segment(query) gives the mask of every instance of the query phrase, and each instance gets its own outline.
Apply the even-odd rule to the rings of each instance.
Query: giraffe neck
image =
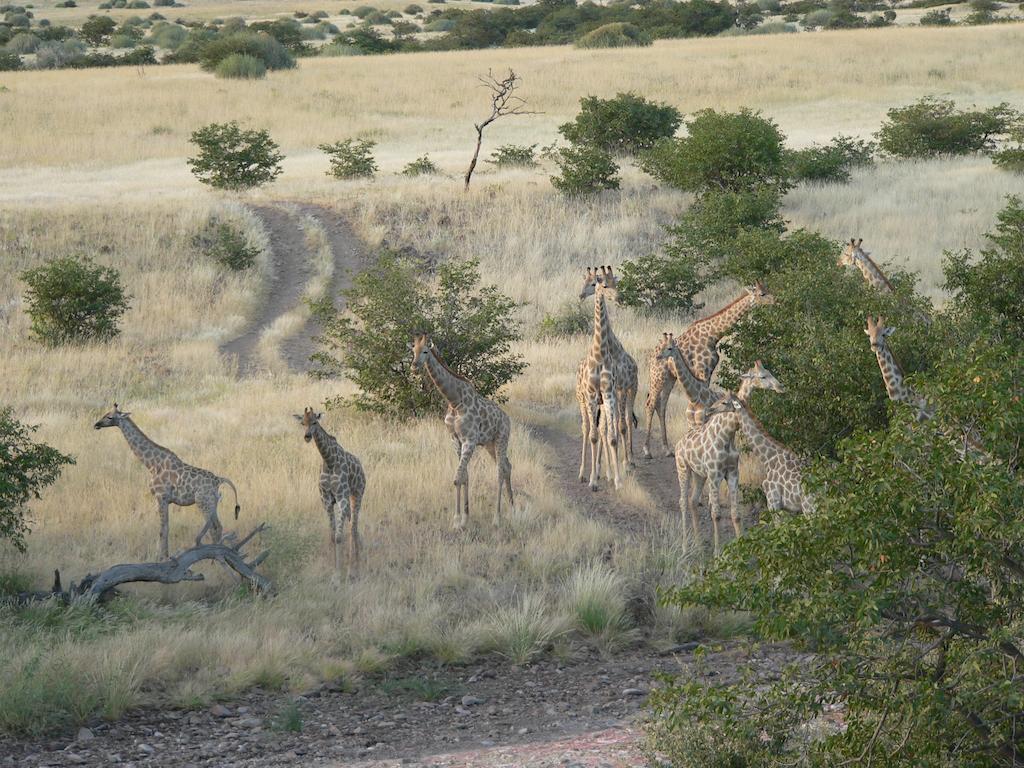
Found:
[[[869,284],[883,290],[892,291],[892,286],[876,263],[868,256],[865,254],[855,259],[855,263]]]
[[[717,339],[724,335],[754,304],[753,298],[749,294],[745,294],[732,302],[717,313],[697,322],[696,324],[701,336],[707,339]]]
[[[683,357],[677,347],[668,359],[669,364],[676,378],[683,386],[689,398],[695,402],[701,402],[710,389],[707,383],[696,377]]]
[[[750,395],[755,388],[753,381],[753,379],[744,378],[736,394],[736,397],[745,404],[749,402]]]
[[[910,387],[904,383],[904,373],[888,347],[880,344],[875,347],[876,356],[889,399],[895,402],[901,402],[917,409],[919,418],[925,418],[931,415],[931,410],[927,400]]]
[[[158,458],[170,454],[175,455],[167,449],[157,444],[145,435],[139,427],[128,416],[122,416],[118,422],[119,427],[133,452],[147,468],[152,468]]]
[[[788,449],[769,435],[763,426],[744,404],[737,412],[740,428],[752,452],[763,462],[777,456],[789,453]]]
[[[318,422],[314,427],[312,434],[313,440],[317,447],[317,449],[326,463],[332,459],[333,449],[334,445],[337,445],[337,441],[331,435],[327,433]]]
[[[476,394],[472,386],[466,381],[458,377],[441,362],[431,350],[426,359],[426,366],[428,375],[434,384],[452,407],[457,409],[473,398]]]

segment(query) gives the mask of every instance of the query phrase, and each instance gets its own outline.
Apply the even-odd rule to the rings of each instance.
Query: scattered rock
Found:
[[[153,746],[145,743],[140,743],[138,746],[138,750],[143,753],[147,755],[151,755],[155,754],[156,750]]]
[[[88,728],[83,726],[78,730],[75,741],[80,742],[87,742],[92,741],[95,737],[92,731]]]
[[[230,717],[232,714],[231,710],[225,706],[220,704],[216,704],[210,709],[210,713],[213,717],[222,718]]]
[[[237,719],[236,723],[239,727],[248,728],[259,728],[263,726],[263,721],[259,718],[251,717]]]
[[[84,756],[71,752],[64,752],[63,759],[68,763],[78,765],[84,764],[89,761]]]
[[[641,697],[647,695],[647,691],[641,688],[627,688],[622,691],[622,695],[626,697]]]
[[[486,702],[485,700],[479,697],[471,695],[464,695],[461,700],[462,706],[467,707],[478,706]]]

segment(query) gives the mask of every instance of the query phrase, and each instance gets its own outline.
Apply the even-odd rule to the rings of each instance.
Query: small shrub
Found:
[[[923,14],[920,20],[920,24],[924,26],[951,26],[957,23],[950,18],[951,7],[943,9],[935,9]]]
[[[250,56],[262,61],[268,71],[295,68],[295,60],[284,45],[271,35],[265,32],[254,33],[240,32],[212,41],[203,47],[200,56],[200,64],[205,71],[215,71],[220,62],[232,55],[238,54]]]
[[[364,25],[375,26],[392,25],[392,18],[382,11],[375,10],[362,17]]]
[[[672,136],[681,123],[681,115],[675,107],[649,101],[633,93],[620,93],[611,99],[602,99],[592,96],[581,99],[579,113],[573,121],[560,126],[559,131],[570,143],[625,154],[633,154],[652,147],[657,140]]]
[[[1016,147],[1008,147],[994,153],[993,156],[993,163],[998,167],[1004,170],[1020,174],[1024,174],[1024,141]]]
[[[625,589],[621,578],[601,562],[578,566],[565,585],[565,599],[567,611],[574,621],[576,630],[591,640],[604,652],[612,652],[620,649],[637,639],[627,610]]]
[[[807,29],[814,29],[828,26],[833,17],[832,11],[825,9],[819,9],[806,14],[802,20],[802,25]]]
[[[795,25],[783,22],[772,21],[750,29],[745,29],[738,27],[732,28],[721,33],[720,36],[732,36],[765,35],[795,33],[799,31]]]
[[[619,189],[618,165],[608,152],[598,147],[586,146],[572,146],[559,149],[556,161],[560,171],[559,175],[550,177],[554,187],[566,196],[574,197],[596,193],[606,189]]]
[[[406,6],[404,10],[405,14],[414,16],[420,14],[424,12],[423,8],[419,5],[415,4],[411,4]]]
[[[137,43],[137,39],[131,35],[121,34],[115,34],[110,37],[109,46],[114,49],[127,49],[134,48]]]
[[[371,6],[360,6],[351,11],[351,14],[359,18],[364,18],[369,14],[377,12],[377,9]]]
[[[188,36],[188,31],[183,27],[179,25],[160,22],[151,28],[148,38],[149,42],[158,47],[172,51],[176,50],[184,43]]]
[[[511,351],[511,345],[521,337],[515,314],[519,306],[495,287],[481,284],[478,262],[446,262],[438,268],[436,282],[426,282],[423,263],[385,251],[372,268],[357,276],[346,294],[347,311],[340,315],[329,307],[319,313],[326,329],[321,336],[322,351],[313,356],[325,373],[345,372],[361,391],[349,401],[358,409],[386,415],[416,415],[442,413],[445,405],[433,386],[410,370],[409,340],[415,332],[428,332],[446,364],[473,384],[481,395],[501,400],[499,390],[526,368],[520,356]]]
[[[100,16],[92,15],[82,25],[80,32],[80,36],[92,46],[99,46],[105,43],[116,28],[116,22],[108,16]]]
[[[149,3],[144,0],[130,0],[125,7],[129,9],[146,9],[150,8]]]
[[[22,69],[22,62],[20,56],[14,53],[0,50],[0,72],[15,71]]]
[[[334,42],[320,48],[317,55],[324,57],[331,57],[348,56],[363,55],[363,51],[357,47],[340,43]]]
[[[540,322],[537,334],[539,339],[562,338],[576,336],[588,333],[592,328],[592,314],[585,309],[584,305],[577,301],[566,301],[554,314],[546,313]]]
[[[530,595],[525,597],[516,605],[499,609],[493,614],[488,623],[486,632],[485,647],[505,657],[512,663],[518,665],[526,664],[549,647],[559,637],[566,633],[567,627],[564,619],[548,616],[544,603],[538,596]]]
[[[648,34],[632,23],[616,22],[601,26],[579,37],[574,43],[577,48],[591,49],[600,48],[641,47],[652,45],[652,39]]]
[[[245,54],[232,54],[217,64],[215,71],[216,77],[235,79],[260,79],[266,76],[267,68],[261,59]]]
[[[49,346],[90,341],[105,341],[113,338],[119,333],[118,322],[129,307],[129,298],[124,291],[119,274],[115,269],[96,265],[89,260],[66,257],[52,260],[43,265],[23,272],[20,277],[27,285],[25,300],[33,334],[39,341]]]
[[[212,219],[194,239],[194,245],[223,266],[234,271],[243,271],[252,267],[260,253],[260,248],[251,245],[243,230],[228,222]]]
[[[272,730],[283,732],[299,733],[303,730],[304,722],[302,713],[298,706],[295,702],[290,702],[279,709],[271,719],[271,726]]]
[[[485,162],[493,164],[499,169],[508,168],[532,168],[538,165],[535,152],[537,144],[527,145],[518,145],[506,144],[497,148]]]
[[[1,408],[0,413],[0,539],[8,539],[18,551],[25,551],[24,537],[28,530],[25,517],[27,505],[34,499],[39,499],[43,490],[57,481],[63,466],[74,464],[73,459],[42,443],[32,442],[31,435],[37,427],[26,425],[18,421],[10,408]],[[24,590],[25,586],[15,589],[18,585],[9,583],[9,577],[3,574],[0,578],[0,594]]]
[[[203,183],[218,189],[239,190],[253,188],[272,181],[282,172],[280,165],[283,156],[278,151],[278,146],[265,130],[243,130],[235,120],[224,124],[213,123],[197,130],[191,135],[190,142],[196,145],[199,151],[197,156],[186,160],[195,176]]]
[[[319,149],[330,156],[330,168],[327,173],[339,179],[370,178],[376,174],[378,167],[372,155],[372,150],[377,143],[371,140],[347,139],[336,143],[319,145]]]
[[[641,158],[641,168],[674,187],[700,194],[708,190],[746,191],[764,187],[785,191],[789,185],[784,149],[784,137],[776,124],[758,113],[745,108],[736,113],[719,113],[710,109],[700,111],[687,123],[688,137],[676,139],[663,139]]]
[[[75,0],[61,0],[61,2],[56,3],[55,6],[57,8],[73,8],[77,7]]]
[[[839,135],[828,145],[811,147],[788,152],[788,162],[790,175],[794,181],[811,181],[823,183],[846,183],[850,177],[850,169],[857,166],[870,165],[873,161],[874,144]]]
[[[944,155],[963,155],[977,152],[988,153],[993,152],[998,137],[1011,133],[1022,122],[1022,115],[1005,102],[985,110],[959,110],[953,101],[926,97],[909,106],[890,109],[887,114],[888,118],[876,135],[881,150],[897,157],[932,157]]]
[[[36,67],[40,69],[57,69],[74,64],[83,59],[86,49],[85,45],[82,41],[74,39],[64,41],[44,43],[38,50],[36,54]]]
[[[423,30],[427,32],[448,32],[455,28],[456,23],[453,19],[441,18],[428,22],[423,26]]]
[[[431,175],[436,174],[440,171],[435,164],[430,160],[427,154],[409,163],[405,166],[401,173],[406,176],[410,176]]]
[[[27,32],[22,32],[15,35],[6,46],[6,51],[10,53],[19,54],[27,54],[34,53],[39,47],[42,41],[34,34]]]

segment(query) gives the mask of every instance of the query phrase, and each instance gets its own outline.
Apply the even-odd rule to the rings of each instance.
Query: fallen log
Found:
[[[216,544],[203,544],[184,550],[161,562],[133,563],[114,565],[97,574],[88,574],[77,584],[72,582],[67,590],[62,590],[59,571],[55,571],[54,588],[49,592],[25,593],[17,596],[16,601],[22,603],[55,598],[67,602],[80,599],[91,601],[104,601],[116,594],[116,587],[124,584],[142,582],[172,584],[188,581],[204,581],[204,576],[191,570],[197,563],[208,560],[219,562],[236,573],[243,581],[247,581],[256,591],[264,594],[272,592],[271,582],[256,570],[269,554],[269,550],[265,550],[248,562],[241,550],[256,535],[266,529],[264,522],[239,541],[232,533]]]

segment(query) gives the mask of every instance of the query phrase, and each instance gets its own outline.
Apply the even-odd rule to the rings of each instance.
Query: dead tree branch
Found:
[[[468,190],[472,175],[476,167],[482,143],[484,130],[499,118],[510,115],[538,114],[537,112],[527,109],[525,100],[516,95],[515,91],[521,86],[522,78],[509,68],[508,74],[500,80],[489,70],[486,76],[482,76],[478,78],[483,86],[489,89],[491,93],[491,114],[481,122],[474,125],[477,135],[477,140],[472,158],[464,178],[464,189]]]

